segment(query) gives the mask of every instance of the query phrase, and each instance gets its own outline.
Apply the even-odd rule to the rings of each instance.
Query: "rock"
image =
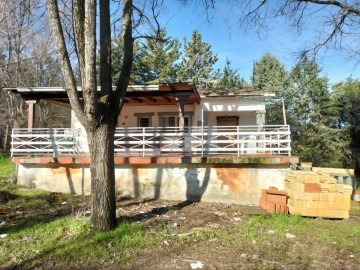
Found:
[[[286,238],[291,239],[296,237],[296,236],[290,233],[286,233]]]
[[[178,224],[176,223],[172,223],[174,224],[168,224],[167,227],[172,228],[174,228],[178,226]]]
[[[202,269],[204,265],[202,262],[198,261],[194,263],[191,263],[190,265],[192,270],[193,269]]]
[[[8,234],[0,234],[0,238],[4,238],[8,236]]]
[[[225,215],[225,213],[219,211],[215,211],[217,212],[214,212],[214,216],[215,215],[219,217],[221,217]]]

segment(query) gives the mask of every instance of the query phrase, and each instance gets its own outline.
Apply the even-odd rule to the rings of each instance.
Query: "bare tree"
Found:
[[[315,41],[308,43],[306,50],[316,52],[323,48],[333,48],[343,50],[350,54],[354,61],[360,62],[360,0],[286,0],[282,1],[268,0],[246,0],[242,1],[232,0],[222,0],[231,6],[234,16],[239,16],[239,24],[246,29],[268,30],[269,21],[281,17],[288,19],[289,25],[296,28],[300,33],[307,19],[311,18],[317,22]],[[216,0],[196,0],[202,2],[206,9],[216,9]],[[187,2],[186,0],[181,1]]]
[[[128,86],[132,67],[134,32],[140,36],[136,30],[136,26],[140,25],[145,21],[151,22],[148,17],[157,17],[156,7],[162,1],[137,1],[138,6],[135,6],[132,0],[123,0],[121,9],[116,10],[113,14],[119,14],[117,18],[113,18],[109,7],[114,7],[120,1],[114,1],[112,6],[109,0],[98,1],[94,0],[73,0],[71,9],[74,38],[74,45],[76,49],[77,61],[81,78],[82,96],[78,93],[75,74],[69,54],[69,45],[66,40],[62,20],[62,14],[59,10],[58,1],[54,0],[46,0],[53,35],[56,42],[57,52],[65,83],[65,89],[69,98],[71,106],[80,122],[85,128],[87,135],[89,147],[92,195],[92,222],[94,230],[106,231],[114,229],[116,225],[114,157],[114,136],[117,118],[120,112]],[[113,27],[121,37],[123,45],[121,65],[119,75],[115,83],[115,89],[112,88],[111,67],[111,33],[112,23],[121,22],[121,28]],[[100,91],[97,91],[96,49],[97,33],[99,28],[100,66]],[[99,19],[98,26],[96,12],[98,6]],[[147,5],[139,7],[143,2]],[[150,16],[146,16],[146,12],[150,12]],[[155,18],[152,22],[157,22]]]
[[[25,86],[41,86],[62,85],[62,80],[58,63],[54,54],[54,43],[51,37],[46,19],[43,15],[45,11],[44,4],[39,0],[2,0],[0,3],[0,90],[2,87]],[[0,114],[5,117],[0,118],[0,131],[5,130],[7,126],[12,127],[25,127],[27,120],[27,107],[22,99],[11,92],[0,91]],[[46,106],[42,105],[37,108],[39,117],[46,112],[56,113],[53,107],[46,108]],[[42,122],[49,119],[42,116]],[[5,135],[6,131],[1,133]]]

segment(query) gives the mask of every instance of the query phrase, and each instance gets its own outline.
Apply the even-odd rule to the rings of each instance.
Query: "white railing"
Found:
[[[79,144],[79,139],[81,135],[81,131],[79,129],[75,130],[66,128],[34,128],[30,130],[23,128],[17,128],[12,130],[11,155],[14,156],[51,156],[55,157],[60,156],[78,154],[81,152],[81,148]]]
[[[164,154],[207,155],[234,154],[238,156],[242,154],[258,154],[263,153],[282,155],[291,155],[289,126],[215,126],[213,127],[189,127],[182,131],[178,128],[117,128],[115,135],[115,151],[122,154],[131,155],[154,156]]]
[[[172,155],[201,156],[229,154],[239,156],[243,154],[266,154],[287,155],[291,154],[289,126],[214,126],[212,127],[187,127],[183,131],[178,128],[139,128],[135,127],[123,128],[117,128],[114,140],[115,154],[129,156],[149,156]],[[80,140],[81,132],[68,129],[34,129],[31,133],[26,129],[14,129],[12,136],[12,156],[52,154],[54,156],[69,154],[77,154],[82,153]]]

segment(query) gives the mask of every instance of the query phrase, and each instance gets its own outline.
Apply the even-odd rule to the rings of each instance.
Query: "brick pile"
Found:
[[[260,207],[271,213],[281,213],[288,214],[287,199],[287,193],[283,191],[279,191],[276,187],[269,187],[269,189],[263,189],[261,195],[259,202]]]
[[[349,185],[338,184],[336,179],[326,174],[317,173],[312,171],[290,171],[285,178],[285,190],[289,196],[288,201],[288,206],[290,214],[296,214],[304,216],[334,218],[349,218],[350,203],[352,191],[352,187]]]

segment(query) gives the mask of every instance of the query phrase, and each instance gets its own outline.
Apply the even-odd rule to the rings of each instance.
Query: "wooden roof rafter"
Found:
[[[149,85],[129,85],[125,100],[126,104],[134,104],[138,103],[151,105],[158,104],[176,104],[176,98],[186,99],[187,104],[198,102],[200,102],[200,96],[196,88],[192,84],[186,83],[167,83],[169,84]],[[9,88],[4,88],[5,91],[11,91],[16,93],[26,100],[50,100],[65,103],[70,103],[63,87],[25,87],[13,88]],[[81,88],[78,88],[79,95],[82,96],[82,92]],[[100,91],[100,87],[98,87],[98,91]]]

